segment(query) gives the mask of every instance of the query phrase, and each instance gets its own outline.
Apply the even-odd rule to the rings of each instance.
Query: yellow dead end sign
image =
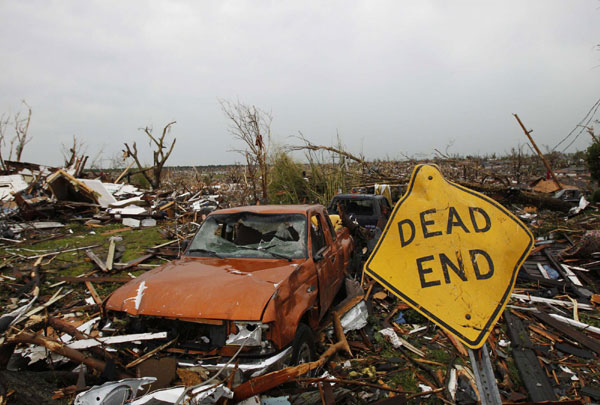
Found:
[[[484,344],[490,331],[498,319],[512,292],[518,270],[533,246],[533,236],[524,224],[515,216],[495,201],[479,193],[445,180],[436,166],[420,165],[414,169],[407,192],[397,204],[378,243],[365,266],[365,271],[383,285],[422,314],[446,330],[454,334],[469,347],[476,349]]]

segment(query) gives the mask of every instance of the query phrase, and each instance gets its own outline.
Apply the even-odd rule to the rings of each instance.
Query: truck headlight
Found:
[[[232,333],[227,336],[226,345],[240,345],[244,344],[244,346],[263,346],[263,330],[268,329],[268,326],[260,322],[233,322],[235,326],[234,330],[237,329],[237,333]]]

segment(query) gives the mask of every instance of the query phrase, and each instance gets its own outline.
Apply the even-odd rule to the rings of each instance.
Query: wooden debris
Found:
[[[104,272],[108,272],[108,270],[105,263],[95,254],[89,249],[85,249],[85,254],[97,265],[100,270]]]
[[[102,301],[96,290],[91,282],[92,281],[85,281],[85,284],[92,297],[94,301],[97,305],[101,305]]]

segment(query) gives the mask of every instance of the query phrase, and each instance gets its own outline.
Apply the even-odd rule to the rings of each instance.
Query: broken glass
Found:
[[[301,214],[259,214],[246,212],[231,214],[220,214],[209,216],[192,241],[186,254],[190,256],[207,256],[229,258],[271,258],[298,259],[307,257],[307,228],[306,217]]]

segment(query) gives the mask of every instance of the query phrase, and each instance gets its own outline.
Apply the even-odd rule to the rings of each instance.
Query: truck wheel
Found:
[[[291,365],[297,365],[310,362],[315,360],[315,347],[313,334],[311,329],[305,323],[299,323],[292,345],[292,352]]]

